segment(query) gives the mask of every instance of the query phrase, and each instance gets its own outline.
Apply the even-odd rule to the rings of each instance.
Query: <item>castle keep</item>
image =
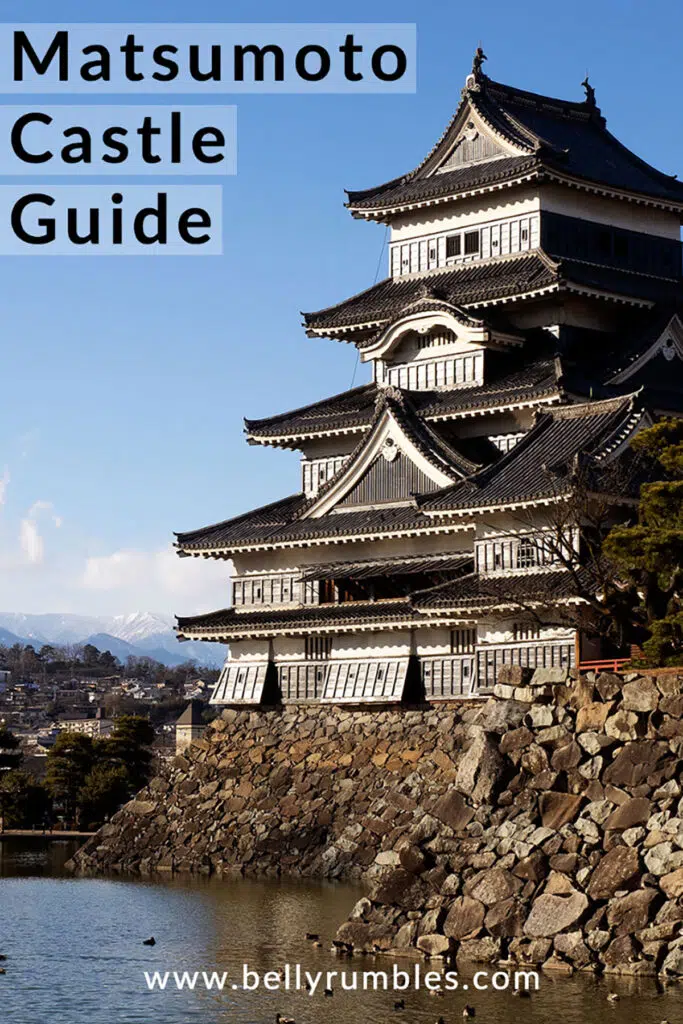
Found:
[[[179,554],[233,560],[232,606],[222,611],[178,620],[178,637],[228,643],[231,649],[211,700],[219,705],[306,701],[359,704],[471,697],[491,692],[502,664],[566,668],[604,655],[585,611],[592,583],[583,554],[586,541],[576,493],[603,495],[629,457],[629,440],[658,416],[683,412],[683,285],[680,236],[683,184],[649,166],[611,135],[587,79],[583,102],[558,100],[497,83],[484,74],[479,50],[457,109],[440,140],[414,170],[375,188],[347,194],[352,216],[389,225],[389,277],[336,305],[304,316],[308,335],[353,344],[372,369],[372,382],[296,410],[245,423],[248,442],[301,451],[301,481],[294,494],[232,519],[176,536]],[[624,486],[611,496],[616,516],[631,506],[638,490]]]

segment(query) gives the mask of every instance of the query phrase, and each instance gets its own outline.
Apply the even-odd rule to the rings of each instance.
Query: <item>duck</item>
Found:
[[[405,1000],[401,999],[394,1002],[394,1006],[393,1007],[395,1011],[397,1011],[405,1009]]]
[[[276,1016],[276,1024],[296,1024],[295,1018],[288,1017],[278,1013]]]
[[[6,970],[4,968],[0,968],[0,975],[4,975],[6,974]]]
[[[156,941],[154,937],[153,936],[145,940],[143,940],[143,945],[148,946],[152,946],[156,945]]]
[[[467,1005],[463,1008],[462,1015],[463,1018],[473,1018],[476,1014],[475,1008],[469,1005]]]
[[[2,962],[7,961],[8,957],[6,956],[8,955],[0,954],[0,962]]]
[[[436,1024],[446,1024],[445,1020],[443,1016],[440,1016],[436,1022]]]
[[[513,997],[523,998],[531,998],[529,991],[525,990],[515,990],[511,993]]]
[[[329,997],[327,998],[333,997],[334,993],[333,989],[329,988],[325,988],[323,993],[325,997]]]
[[[618,1002],[620,998],[618,994],[616,993],[609,993],[606,998],[608,1002]]]

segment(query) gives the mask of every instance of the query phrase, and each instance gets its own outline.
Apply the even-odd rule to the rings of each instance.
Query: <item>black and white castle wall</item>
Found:
[[[230,652],[213,695],[216,705],[308,701],[352,704],[475,698],[491,691],[502,664],[566,668],[620,653],[600,648],[585,596],[594,584],[582,558],[585,525],[577,500],[578,466],[597,495],[628,457],[630,438],[661,415],[680,415],[683,408],[683,290],[680,232],[683,184],[651,167],[612,137],[588,83],[584,101],[563,101],[502,85],[485,76],[478,58],[442,138],[414,170],[375,188],[347,194],[353,217],[385,223],[390,229],[388,277],[337,305],[304,316],[308,335],[355,345],[372,372],[371,383],[267,419],[246,421],[247,441],[301,452],[301,477],[291,495],[227,521],[176,536],[179,555],[232,560],[232,598],[221,611],[178,620],[178,636],[230,643]],[[623,486],[614,502],[614,519],[631,513],[636,491]]]

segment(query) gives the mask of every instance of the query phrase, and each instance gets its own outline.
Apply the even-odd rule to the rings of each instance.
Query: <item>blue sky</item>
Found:
[[[566,98],[582,98],[580,83],[588,70],[610,129],[635,151],[668,173],[683,172],[683,4],[672,0],[575,0],[563,5],[540,0],[491,0],[485,4],[372,0],[320,3],[219,3],[214,0],[99,3],[26,0],[0,4],[2,21],[254,21],[334,21],[406,21],[418,24],[418,90],[414,96],[223,96],[207,100],[238,104],[238,175],[224,182],[225,256],[218,258],[0,257],[3,385],[0,413],[0,611],[113,613],[141,609],[188,614],[227,603],[226,567],[175,558],[169,548],[173,533],[218,521],[298,489],[298,455],[246,446],[241,419],[280,412],[347,388],[354,378],[355,348],[304,337],[299,311],[318,309],[372,284],[382,251],[384,228],[353,221],[343,207],[343,189],[372,186],[416,165],[440,134],[456,105],[476,44],[484,44],[490,77]]]

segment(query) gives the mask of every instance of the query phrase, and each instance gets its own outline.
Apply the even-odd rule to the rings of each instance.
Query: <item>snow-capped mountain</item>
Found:
[[[166,615],[148,612],[133,612],[114,616],[86,616],[71,614],[48,613],[35,615],[19,613],[0,613],[0,644],[16,642],[30,643],[37,647],[47,644],[65,645],[91,642],[101,650],[107,650],[124,661],[128,655],[151,657],[169,666],[174,666],[190,660],[206,666],[221,666],[226,654],[226,648],[219,644],[195,642],[179,643],[173,631],[174,620]],[[3,631],[8,639],[3,640]]]
[[[149,637],[159,634],[166,634],[173,629],[174,621],[172,617],[154,613],[137,611],[124,615],[114,616],[106,621],[106,632],[117,638],[133,643],[143,641]]]

